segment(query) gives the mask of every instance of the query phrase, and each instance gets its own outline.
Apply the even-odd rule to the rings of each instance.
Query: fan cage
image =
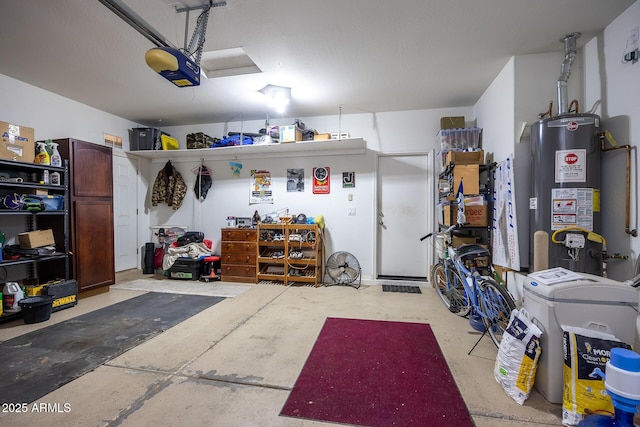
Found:
[[[325,275],[328,275],[333,281],[332,285],[347,285],[359,288],[361,281],[361,269],[358,259],[352,254],[345,251],[340,251],[332,254],[327,260],[325,264]],[[355,274],[346,273],[347,269],[351,269],[355,271]],[[339,271],[332,274],[332,270],[339,270]],[[355,283],[357,279],[357,285]]]

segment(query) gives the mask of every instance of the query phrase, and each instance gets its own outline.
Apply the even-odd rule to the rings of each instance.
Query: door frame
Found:
[[[427,160],[428,168],[433,172],[430,176],[430,185],[427,186],[427,200],[433,200],[433,207],[427,210],[427,217],[424,222],[424,226],[425,234],[432,231],[436,231],[437,224],[435,218],[435,214],[437,203],[436,193],[437,183],[437,176],[435,159],[436,155],[434,149],[426,151],[408,152],[401,152],[377,153],[375,161],[375,181],[374,208],[372,214],[372,218],[375,229],[374,233],[375,237],[375,245],[372,245],[373,252],[372,257],[374,264],[375,280],[379,280],[381,264],[380,262],[381,250],[381,243],[380,228],[378,225],[378,214],[380,211],[382,178],[380,174],[379,162],[382,157],[405,157],[427,156]],[[427,247],[426,261],[432,266],[435,261],[435,253],[433,244],[428,244],[426,241]],[[430,268],[427,266],[427,282],[430,282]],[[420,237],[416,236],[417,240]]]
[[[113,181],[114,195],[113,199],[114,233],[114,252],[118,247],[118,218],[115,201],[115,195],[117,178],[116,163],[117,159],[123,159],[129,163],[131,170],[134,174],[135,180],[133,184],[133,190],[135,193],[135,215],[131,225],[135,229],[128,235],[128,239],[133,239],[134,242],[128,241],[127,245],[135,244],[135,256],[136,260],[132,268],[141,268],[141,257],[139,241],[139,214],[138,216],[139,209],[138,205],[139,183],[138,175],[139,165],[139,160],[130,158],[122,152],[114,150],[112,158],[113,160]],[[118,264],[118,254],[114,253],[114,267],[116,272],[128,270],[122,266]],[[130,265],[125,266],[130,268]]]

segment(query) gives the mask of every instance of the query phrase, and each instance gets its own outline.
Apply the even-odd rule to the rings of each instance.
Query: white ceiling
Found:
[[[263,119],[268,115],[265,102],[258,90],[268,84],[292,87],[292,102],[285,117],[307,117],[343,113],[391,111],[468,106],[474,104],[511,56],[564,50],[560,38],[569,32],[583,32],[577,46],[581,47],[637,0],[227,0],[227,6],[211,9],[204,51],[242,47],[263,72],[259,74],[205,79],[199,87],[178,88],[147,67],[143,54],[154,45],[96,0],[0,0],[0,73],[144,125],[177,125]],[[175,45],[183,48],[185,14],[176,12],[174,0],[122,0],[128,6]],[[207,0],[181,0],[182,6],[202,5]],[[189,39],[198,12],[190,12]]]

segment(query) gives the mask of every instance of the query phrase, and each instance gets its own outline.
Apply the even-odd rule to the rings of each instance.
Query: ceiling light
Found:
[[[280,114],[284,113],[288,104],[289,104],[291,97],[291,88],[287,87],[272,85],[269,84],[260,90],[258,90],[266,96],[269,107],[273,108]]]

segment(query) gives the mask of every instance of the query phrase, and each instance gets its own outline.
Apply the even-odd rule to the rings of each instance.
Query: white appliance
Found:
[[[540,339],[542,351],[538,364],[534,386],[539,393],[549,402],[558,404],[562,403],[563,381],[563,333],[560,325],[588,328],[608,332],[629,345],[634,345],[636,330],[636,323],[638,316],[638,290],[625,284],[598,276],[579,272],[580,279],[550,284],[544,284],[528,275],[525,279],[523,286],[524,307],[528,312],[534,322],[544,332]]]

